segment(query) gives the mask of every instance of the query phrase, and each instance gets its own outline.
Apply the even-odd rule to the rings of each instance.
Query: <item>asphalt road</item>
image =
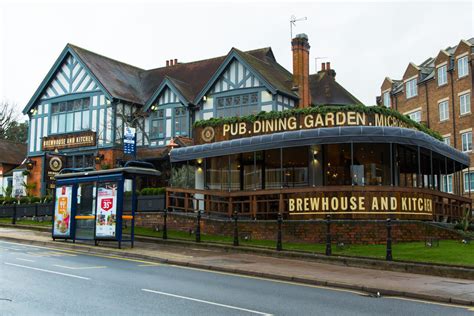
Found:
[[[185,315],[378,315],[474,315],[474,310],[469,308],[388,297],[376,298],[367,296],[362,293],[269,280],[193,269],[142,261],[103,256],[87,255],[75,252],[0,241],[0,315]]]

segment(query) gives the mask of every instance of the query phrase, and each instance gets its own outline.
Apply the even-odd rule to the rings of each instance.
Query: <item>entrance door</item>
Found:
[[[93,240],[95,233],[96,202],[96,182],[87,182],[85,183],[81,183],[77,185],[77,202],[76,213],[75,238],[78,239]]]

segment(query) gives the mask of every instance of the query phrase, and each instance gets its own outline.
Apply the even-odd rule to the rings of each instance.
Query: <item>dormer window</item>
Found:
[[[468,69],[468,56],[464,56],[464,57],[458,59],[457,65],[458,71],[458,78],[461,78],[467,76],[469,72]]]
[[[90,127],[89,109],[90,105],[90,98],[82,98],[84,99],[79,99],[61,102],[53,103],[51,109],[51,134],[88,130]]]
[[[442,65],[444,66],[440,66],[437,70],[438,86],[441,86],[447,84],[447,65]]]
[[[410,98],[417,96],[417,80],[416,78],[406,82],[405,86],[406,88],[406,97],[407,99]]]

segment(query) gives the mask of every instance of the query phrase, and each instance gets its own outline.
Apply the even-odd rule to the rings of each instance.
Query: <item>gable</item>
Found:
[[[419,73],[419,68],[412,63],[410,63],[407,68],[403,76],[403,80],[405,80],[414,76],[417,76]]]
[[[219,78],[214,84],[211,89],[211,93],[218,93],[235,89],[250,88],[260,87],[263,86],[259,79],[245,66],[240,62],[236,59],[233,59],[231,63],[227,66]]]
[[[180,101],[178,95],[172,91],[169,87],[166,87],[160,94],[157,100],[156,104],[160,106],[161,105],[163,105],[173,103],[180,103]]]
[[[381,88],[381,90],[382,92],[390,89],[390,90],[392,89],[393,81],[388,77],[386,77],[383,82]]]
[[[97,91],[100,90],[98,85],[88,72],[75,57],[68,53],[61,65],[57,69],[54,75],[47,86],[44,88],[40,99],[46,99],[61,96],[66,94]]]
[[[471,44],[463,40],[462,39],[458,45],[457,45],[456,49],[453,54],[453,55],[457,57],[459,55],[468,52],[470,52]]]
[[[444,50],[440,50],[440,51],[434,61],[435,66],[436,66],[442,63],[449,61],[450,57],[448,53]]]

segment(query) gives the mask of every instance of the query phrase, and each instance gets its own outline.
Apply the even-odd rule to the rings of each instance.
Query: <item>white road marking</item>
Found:
[[[35,262],[35,260],[31,260],[22,258],[15,258],[15,259],[23,261],[31,262]]]
[[[27,266],[5,262],[3,263],[7,265],[14,266],[29,269],[39,271],[65,276],[81,279],[88,280],[90,280],[90,278],[80,276],[69,274],[59,272],[43,269]]]
[[[54,265],[54,266],[67,269],[75,270],[92,269],[106,268],[106,266],[94,266],[78,267],[72,267],[60,265]]]
[[[265,313],[253,310],[238,307],[234,306],[217,303],[198,299],[169,293],[157,291],[146,289],[142,289],[142,291],[158,294],[172,297],[184,299],[201,303],[217,306],[232,309],[243,311],[255,314],[271,316],[272,314]]]

